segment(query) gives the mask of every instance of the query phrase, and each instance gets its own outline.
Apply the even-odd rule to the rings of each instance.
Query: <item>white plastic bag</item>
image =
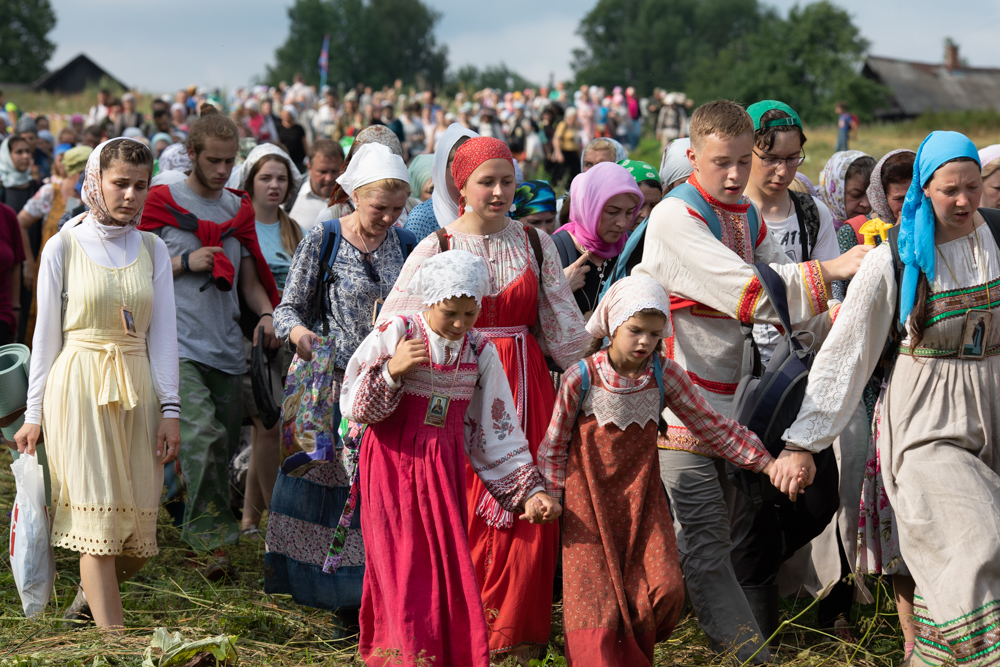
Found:
[[[44,476],[42,467],[35,456],[21,455],[11,466],[16,481],[16,494],[10,531],[10,559],[14,577],[25,615],[30,617],[43,611],[51,597],[55,575],[54,551],[51,545],[48,509],[45,503]]]

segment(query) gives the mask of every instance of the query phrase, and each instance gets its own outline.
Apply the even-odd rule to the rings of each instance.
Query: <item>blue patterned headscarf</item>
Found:
[[[913,177],[902,208],[900,219],[899,247],[900,257],[905,266],[902,281],[900,303],[900,321],[904,324],[914,306],[919,275],[921,271],[927,276],[928,281],[933,282],[935,275],[935,216],[931,200],[924,195],[923,189],[938,169],[947,162],[956,158],[967,157],[979,164],[978,152],[974,144],[963,134],[951,131],[935,131],[926,137],[918,150],[913,169]]]
[[[545,212],[555,212],[555,198],[553,189],[548,182],[539,180],[526,181],[517,187],[513,203],[515,208],[511,218],[518,220],[524,217]]]

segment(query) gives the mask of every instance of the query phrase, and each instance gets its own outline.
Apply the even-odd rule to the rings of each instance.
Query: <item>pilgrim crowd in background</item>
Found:
[[[61,120],[0,103],[0,342],[32,346],[27,409],[10,451],[42,456],[49,480],[53,545],[80,553],[80,589],[65,616],[107,628],[125,625],[119,585],[157,554],[156,521],[164,504],[190,551],[190,564],[213,582],[233,574],[225,549],[241,539],[266,541],[265,590],[332,611],[345,628],[358,627],[364,661],[470,665],[543,656],[549,642],[552,602],[562,599],[566,655],[571,665],[652,665],[654,645],[669,637],[688,599],[714,651],[766,664],[779,596],[819,596],[817,626],[849,639],[852,604],[869,600],[880,577],[892,582],[908,664],[993,664],[999,654],[1000,556],[999,332],[991,329],[1000,298],[1000,144],[979,150],[962,134],[936,130],[919,147],[873,156],[848,148],[858,120],[838,105],[838,145],[815,185],[799,172],[807,139],[803,118],[781,101],[692,103],[683,93],[588,86],[439,96],[402,87],[317,91],[298,76],[291,85],[212,91],[192,87],[138,109],[136,96],[102,91],[94,108]],[[749,349],[765,368],[786,358],[790,326],[815,354],[804,398],[775,449],[731,416]],[[661,142],[659,166],[628,158],[644,135]],[[736,487],[739,477],[755,479],[761,498]]]

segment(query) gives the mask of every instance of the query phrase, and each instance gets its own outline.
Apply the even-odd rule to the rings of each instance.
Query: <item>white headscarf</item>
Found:
[[[436,254],[423,261],[413,275],[406,289],[407,293],[420,297],[423,303],[428,307],[454,297],[466,296],[473,297],[480,306],[483,297],[489,293],[490,289],[489,269],[484,259],[467,251],[455,249]]]
[[[659,171],[661,182],[664,187],[671,185],[678,180],[687,179],[694,171],[686,154],[687,149],[691,147],[690,138],[681,138],[670,142],[663,154]]]
[[[595,338],[611,337],[622,324],[636,313],[645,309],[657,309],[667,318],[661,333],[662,338],[668,338],[673,335],[670,314],[670,299],[661,284],[654,279],[644,276],[632,275],[615,282],[597,306],[587,324],[586,329]]]
[[[368,143],[363,146],[352,158],[344,174],[338,176],[337,181],[346,193],[352,193],[359,188],[370,183],[385,179],[396,179],[409,183],[410,178],[408,169],[401,157],[384,145],[379,143]]]
[[[447,185],[447,171],[449,154],[456,143],[463,137],[476,137],[480,135],[458,123],[454,123],[448,127],[438,142],[432,167],[432,179],[435,185],[432,200],[435,217],[439,226],[443,228],[455,221],[459,216],[458,202],[453,200],[448,192]]]
[[[265,143],[257,146],[251,150],[246,159],[239,167],[235,168],[226,186],[239,190],[246,191],[247,180],[255,164],[266,155],[276,155],[284,159],[290,168],[292,176],[292,181],[288,187],[294,193],[302,182],[303,176],[296,167],[287,153],[275,144]]]

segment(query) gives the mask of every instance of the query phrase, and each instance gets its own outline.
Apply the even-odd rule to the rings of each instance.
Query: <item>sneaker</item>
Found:
[[[76,627],[81,627],[94,621],[89,605],[85,597],[82,587],[78,587],[77,593],[73,601],[64,614],[63,619],[72,622]]]

